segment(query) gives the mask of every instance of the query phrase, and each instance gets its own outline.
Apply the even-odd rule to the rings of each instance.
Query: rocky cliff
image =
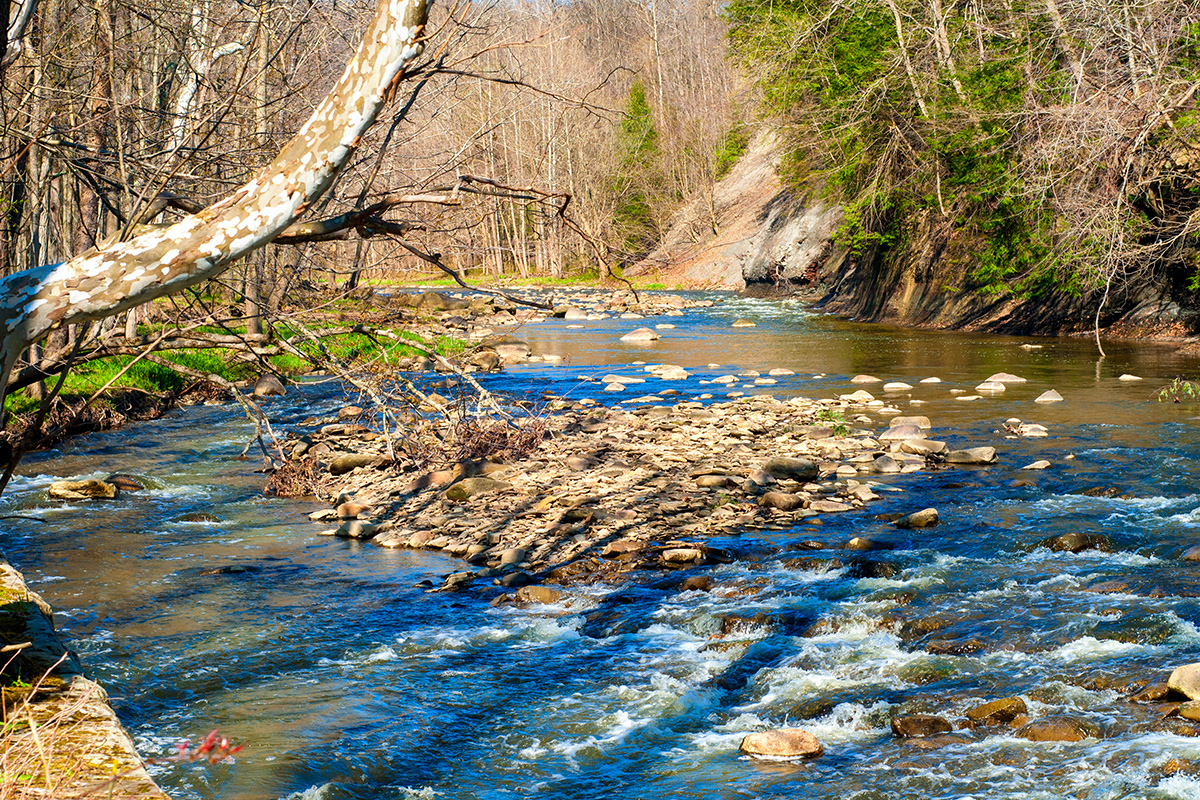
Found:
[[[842,207],[815,192],[803,198],[785,188],[779,174],[780,142],[774,134],[766,130],[754,138],[746,154],[712,191],[679,209],[657,250],[628,272],[647,279],[685,286],[732,289],[759,295],[806,294],[819,308],[853,319],[910,326],[980,330],[1026,334],[1080,334],[1092,331],[1102,292],[1048,292],[1034,298],[984,293],[971,275],[972,243],[958,240],[949,221],[929,213],[907,224],[908,237],[901,248],[868,250],[854,256],[836,243],[835,234],[842,220]],[[1187,276],[1167,273],[1113,289],[1106,300],[1099,324],[1110,335],[1155,336],[1190,336],[1200,331],[1200,309],[1187,286]]]

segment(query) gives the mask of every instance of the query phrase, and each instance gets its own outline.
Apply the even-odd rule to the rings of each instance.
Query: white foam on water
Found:
[[[331,783],[327,783],[310,787],[307,789],[284,796],[281,800],[324,800],[334,785]]]
[[[400,657],[393,648],[386,645],[367,655],[365,659],[365,663],[384,662],[396,660]]]
[[[1159,648],[1135,643],[1129,643],[1108,639],[1099,639],[1089,636],[1085,636],[1066,644],[1047,654],[1049,658],[1064,662],[1073,663],[1106,659],[1138,652],[1152,652]]]
[[[618,710],[597,721],[603,730],[599,735],[590,735],[578,740],[563,740],[553,744],[550,750],[571,758],[585,750],[593,749],[602,751],[604,747],[622,743],[630,733],[653,725],[658,720],[650,717],[636,718],[624,710]]]

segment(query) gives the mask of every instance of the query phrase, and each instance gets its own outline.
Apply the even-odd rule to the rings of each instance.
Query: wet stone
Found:
[[[1200,663],[1193,663],[1175,668],[1168,679],[1167,684],[1170,689],[1183,695],[1190,700],[1200,700]]]
[[[1055,552],[1064,552],[1077,553],[1089,550],[1098,550],[1102,552],[1113,552],[1115,548],[1111,539],[1105,535],[1086,533],[1073,532],[1057,536],[1049,537],[1038,542],[1037,546],[1045,548]]]
[[[983,703],[968,710],[965,715],[970,721],[978,725],[997,725],[1010,723],[1019,716],[1027,713],[1026,703],[1019,697],[1009,697]]]
[[[1099,738],[1100,734],[1099,727],[1089,722],[1065,716],[1048,716],[1033,720],[1015,731],[1015,736],[1037,742],[1077,742],[1089,738]]]
[[[746,755],[779,758],[815,758],[822,755],[823,747],[811,733],[798,729],[779,729],[746,735],[740,743],[739,750]]]
[[[903,738],[932,736],[936,734],[947,733],[953,729],[951,723],[941,716],[924,714],[914,714],[894,717],[891,721],[891,728],[894,735]]]

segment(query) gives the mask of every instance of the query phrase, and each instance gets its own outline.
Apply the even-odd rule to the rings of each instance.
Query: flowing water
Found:
[[[710,569],[717,592],[681,592],[643,587],[574,589],[569,606],[494,609],[474,594],[426,593],[414,585],[462,566],[434,552],[401,552],[321,537],[306,517],[312,503],[263,498],[254,462],[235,460],[251,433],[236,407],[200,407],[109,434],[82,437],[27,462],[2,503],[44,522],[0,521],[0,547],[57,609],[59,624],[99,680],[144,754],[154,755],[215,728],[246,746],[235,763],[210,768],[154,767],[162,786],[176,798],[752,798],[1054,798],[1195,797],[1200,781],[1182,774],[1160,777],[1168,759],[1200,759],[1200,741],[1163,728],[1153,707],[1129,704],[1121,686],[1200,659],[1200,565],[1179,556],[1200,539],[1196,409],[1150,401],[1152,390],[1197,366],[1167,346],[1112,344],[1099,364],[1092,343],[894,330],[811,315],[795,304],[715,296],[724,302],[677,317],[531,325],[519,333],[538,353],[562,355],[562,364],[529,364],[486,379],[490,388],[537,398],[548,392],[618,403],[635,393],[602,393],[584,377],[641,370],[636,361],[683,364],[694,377],[669,384],[689,396],[737,391],[827,397],[853,389],[848,378],[862,371],[917,387],[888,400],[934,419],[935,435],[959,446],[993,443],[1001,454],[997,465],[880,478],[895,490],[866,509],[781,531],[745,532],[735,543],[749,557]],[[892,738],[888,720],[899,711],[930,711],[956,718],[980,700],[1021,694],[1034,716],[1063,713],[1092,722],[1103,735],[1074,744],[1033,743],[994,728],[930,749]],[[893,577],[856,578],[845,570],[818,571],[786,547],[814,538],[832,547],[859,533],[888,542]],[[826,756],[810,763],[747,761],[736,746],[745,733],[783,724],[803,726],[825,743]],[[66,505],[44,498],[50,480],[115,472],[138,474],[150,488],[111,503]],[[283,428],[345,402],[327,385],[289,394],[271,412]],[[1046,536],[1073,531],[1108,534],[1117,552],[1054,553],[1034,545]],[[1000,395],[963,403],[952,394],[1002,369],[1030,379]],[[896,532],[875,516],[938,506],[944,523],[922,531]],[[774,386],[731,388],[706,382],[734,370],[794,369]],[[1008,417],[1043,423],[1052,435],[1042,439],[1005,439],[1001,428]],[[619,334],[644,324],[673,323],[652,346],[621,345]],[[765,620],[719,638],[725,617]],[[584,625],[584,614],[600,605],[617,624]],[[1031,400],[1053,387],[1066,401],[1046,407]],[[1018,468],[1041,457],[1054,465],[1041,473]],[[757,321],[757,328],[730,328],[739,316]],[[1147,380],[1119,382],[1126,371]]]

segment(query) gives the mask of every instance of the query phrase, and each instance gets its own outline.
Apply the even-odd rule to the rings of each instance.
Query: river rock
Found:
[[[336,509],[336,516],[343,519],[356,519],[362,514],[371,509],[371,505],[364,503],[352,501],[348,501],[338,505]]]
[[[252,394],[257,397],[282,396],[286,394],[286,388],[280,379],[272,374],[264,374],[257,379],[252,389]]]
[[[917,425],[906,423],[898,424],[893,420],[889,429],[881,433],[878,437],[878,441],[883,442],[898,442],[916,439],[921,439],[926,438],[926,435],[921,427]]]
[[[1021,423],[1017,428],[1017,434],[1022,437],[1027,438],[1043,438],[1049,435],[1048,429],[1044,426],[1034,423]]]
[[[783,368],[774,368],[769,371],[768,375],[775,377],[794,376],[795,372],[789,369]]]
[[[1105,535],[1090,533],[1071,532],[1062,535],[1049,537],[1038,542],[1037,546],[1046,548],[1055,552],[1066,552],[1077,553],[1088,550],[1098,550],[1102,552],[1113,552],[1115,548],[1111,539]]]
[[[104,481],[114,486],[121,492],[133,492],[145,490],[145,487],[141,481],[129,475],[123,474],[111,474]]]
[[[899,392],[911,390],[913,387],[908,383],[897,381],[889,382],[884,384],[883,389],[886,392]]]
[[[1191,700],[1200,700],[1200,663],[1193,663],[1176,668],[1168,679],[1167,684],[1170,689],[1179,693]]]
[[[1194,545],[1184,552],[1181,556],[1181,560],[1191,561],[1195,562],[1200,561],[1200,545]]]
[[[1037,397],[1033,402],[1046,404],[1051,403],[1062,402],[1063,398],[1061,394],[1055,390],[1048,390]]]
[[[945,442],[926,439],[911,439],[901,443],[900,448],[901,452],[909,454],[924,456],[931,454],[937,454],[945,452],[947,448]]]
[[[660,339],[660,334],[653,329],[644,327],[633,330],[620,338],[620,341],[629,342],[648,342]]]
[[[776,758],[815,758],[823,755],[823,747],[811,733],[800,729],[779,729],[750,734],[743,738],[739,747],[742,753],[753,756],[762,756]]]
[[[895,736],[904,738],[925,737],[950,732],[952,728],[950,722],[941,716],[925,714],[912,714],[894,717],[891,721],[891,728]]]
[[[1031,741],[1042,742],[1075,742],[1090,738],[1099,738],[1099,728],[1091,723],[1065,716],[1048,716],[1031,721],[1017,730],[1014,735]]]
[[[922,510],[914,512],[900,518],[893,523],[895,527],[903,529],[911,529],[931,527],[939,524],[939,514],[936,508],[927,508]]]
[[[345,522],[334,531],[334,536],[339,538],[360,539],[369,539],[373,537],[381,531],[382,525],[367,523],[356,519],[352,519]]]
[[[811,502],[809,506],[810,510],[821,513],[834,513],[848,511],[852,508],[850,505],[836,501],[826,500],[817,500]]]
[[[644,378],[629,376],[623,376],[612,374],[604,375],[600,380],[601,383],[608,384],[616,383],[624,385],[628,385],[646,383]]]
[[[736,328],[741,328],[756,327],[756,323],[750,320],[744,319],[736,319],[730,326]]]
[[[1006,389],[1005,384],[997,381],[984,381],[976,386],[975,390],[982,393],[989,393],[994,394],[1004,392]]]
[[[550,587],[540,586],[526,586],[518,589],[513,598],[516,603],[523,605],[535,604],[546,605],[556,604],[562,600],[563,593]]]
[[[573,455],[566,458],[564,461],[565,466],[570,470],[574,472],[580,472],[588,470],[595,466],[595,461],[590,457],[579,455]]]
[[[882,381],[878,378],[870,375],[862,374],[858,374],[851,378],[851,383],[877,383]]]
[[[516,364],[527,360],[531,353],[531,348],[527,343],[511,337],[506,337],[490,344],[493,349],[503,364]]]
[[[344,474],[361,467],[375,466],[383,461],[382,456],[371,454],[346,454],[333,459],[328,468],[330,474],[335,476]]]
[[[732,483],[731,479],[727,476],[723,475],[700,475],[693,479],[698,488],[720,488],[728,486]]]
[[[989,464],[995,461],[996,457],[995,448],[988,446],[956,450],[948,453],[945,459],[947,463],[956,464]]]
[[[1043,470],[1048,468],[1051,466],[1051,462],[1044,460],[1038,460],[1022,467],[1021,470]]]
[[[872,470],[877,473],[888,474],[899,473],[902,468],[900,464],[889,455],[885,454],[876,458],[872,463]]]
[[[771,457],[762,466],[762,470],[776,479],[791,479],[801,481],[811,480],[819,476],[819,469],[815,463],[808,459],[785,457]]]
[[[116,485],[96,479],[88,479],[77,481],[56,481],[50,484],[47,491],[50,498],[67,500],[104,499],[115,499],[120,492]]]
[[[784,492],[772,491],[764,494],[759,500],[759,504],[764,507],[777,509],[783,511],[793,511],[802,507],[804,500],[796,494]]]
[[[1143,380],[1142,377],[1126,373],[1119,376],[1118,380],[1130,382]]]
[[[690,565],[703,563],[705,560],[705,554],[703,550],[696,548],[684,548],[672,548],[664,550],[661,556],[663,561],[670,565]]]
[[[449,500],[462,501],[489,492],[511,488],[511,484],[501,481],[485,477],[467,477],[452,485],[446,490],[445,495]]]
[[[914,425],[923,430],[928,430],[932,428],[932,424],[928,416],[921,415],[905,415],[893,417],[890,421],[891,427],[897,427],[903,425]]]
[[[1026,379],[1010,373],[1000,372],[993,375],[986,379],[986,382],[1005,383],[1025,383]]]
[[[502,361],[501,357],[497,351],[490,347],[481,347],[470,355],[468,363],[484,371],[492,371],[498,369],[501,365]]]
[[[986,702],[969,709],[966,713],[966,717],[972,722],[978,725],[988,725],[1007,724],[1027,713],[1026,704],[1022,698],[1014,696]]]

